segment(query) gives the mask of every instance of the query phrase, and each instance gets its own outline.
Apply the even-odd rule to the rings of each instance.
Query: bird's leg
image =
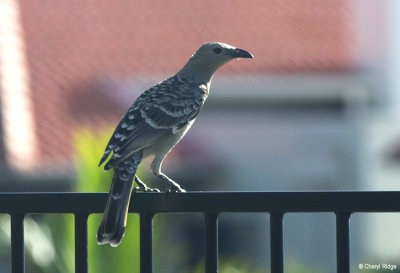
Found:
[[[157,176],[161,178],[169,184],[168,189],[167,187],[167,192],[186,192],[186,190],[185,190],[177,183],[164,174],[160,172],[161,173],[156,174]]]
[[[169,151],[169,150],[160,153],[156,155],[151,164],[151,169],[154,175],[161,178],[162,179],[168,184],[166,192],[186,192],[185,190],[181,188],[179,184],[174,181],[164,174],[162,173],[161,169],[161,165],[164,158]]]
[[[149,188],[143,181],[142,182],[136,174],[134,179],[135,181],[138,185],[138,187],[134,188],[135,191],[152,192],[160,192],[160,190],[156,188]]]

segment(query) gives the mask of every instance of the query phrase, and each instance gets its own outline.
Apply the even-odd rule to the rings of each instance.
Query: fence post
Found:
[[[350,212],[336,212],[336,239],[337,247],[336,245],[337,251],[337,273],[350,273],[350,258],[349,235],[349,224]]]
[[[24,245],[24,214],[11,214],[11,248],[12,262],[11,260],[12,273],[25,273]]]
[[[80,214],[75,214],[75,273],[88,273],[88,243],[87,224],[88,214],[84,214],[78,213]]]
[[[218,213],[205,213],[205,273],[218,273]]]
[[[153,260],[153,246],[152,248],[153,242],[152,234],[153,226],[153,219],[154,213],[141,213],[140,216],[140,273],[153,273],[153,268],[152,264]]]
[[[270,236],[271,258],[271,273],[283,273],[283,264],[284,266],[283,257],[283,213],[279,212],[270,213]]]

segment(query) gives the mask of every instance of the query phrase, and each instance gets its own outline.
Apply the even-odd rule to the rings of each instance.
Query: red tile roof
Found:
[[[210,41],[221,41],[247,49],[257,57],[251,62],[243,62],[223,68],[223,73],[248,73],[346,71],[353,68],[353,34],[351,30],[351,16],[350,1],[342,0],[283,0],[279,1],[265,0],[246,1],[230,0],[179,1],[73,0],[65,1],[43,0],[20,0],[20,5],[31,85],[40,157],[38,162],[70,160],[72,151],[72,137],[78,127],[84,125],[96,126],[111,121],[116,122],[124,111],[110,101],[108,97],[97,92],[100,83],[99,78],[110,76],[125,77],[136,74],[167,75],[175,73],[202,43]]]

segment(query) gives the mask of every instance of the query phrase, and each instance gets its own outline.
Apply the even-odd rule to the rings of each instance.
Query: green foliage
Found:
[[[270,272],[269,268],[263,268],[258,265],[255,265],[239,257],[222,257],[219,261],[219,273],[246,273],[250,272],[255,273],[268,273]],[[285,263],[284,267],[285,272],[290,273],[324,273],[325,271],[321,269],[314,268],[303,264],[298,261],[293,259],[289,259],[289,261]],[[193,268],[180,271],[179,273],[204,273],[204,261]]]
[[[256,273],[265,273],[265,270],[260,269],[262,268],[257,268],[256,266],[252,266],[249,262],[245,261],[242,260],[244,259],[230,258],[220,258],[219,261],[219,268],[218,272],[221,273],[249,273],[247,272]],[[179,273],[204,273],[204,269],[205,265],[203,260],[196,266],[192,268],[188,268],[180,271]]]
[[[309,265],[305,265],[296,260],[289,260],[287,264],[285,264],[285,272],[292,273],[323,273],[324,271],[323,269],[310,267]]]
[[[112,178],[112,171],[104,172],[102,167],[98,167],[99,161],[103,153],[111,133],[111,130],[104,133],[95,135],[90,130],[83,130],[77,134],[75,138],[75,146],[76,156],[75,160],[77,173],[77,178],[76,191],[83,192],[109,192],[110,183]]]
[[[220,268],[219,272],[224,273],[245,273],[249,272],[256,273],[264,273],[266,269],[263,269],[258,266],[256,266],[247,261],[242,260],[244,259],[234,257],[236,258],[233,258],[221,259],[220,264]]]
[[[97,244],[96,237],[97,228],[101,220],[101,214],[94,214],[89,216],[88,223],[88,238],[89,272],[102,272],[125,273],[139,272],[139,219],[138,215],[129,214],[128,219],[128,223],[126,231],[126,235],[119,247],[115,248],[105,245],[100,246]],[[75,141],[77,180],[74,191],[81,192],[108,192],[112,177],[112,171],[104,172],[102,168],[98,168],[97,166],[109,138],[111,131],[96,135],[87,130],[83,130],[76,135]],[[46,240],[54,247],[55,254],[50,262],[45,265],[40,265],[33,259],[29,268],[35,268],[31,272],[44,273],[74,273],[74,215],[47,215],[43,217],[40,225],[42,229],[49,230],[49,235]]]
[[[90,215],[88,222],[89,262],[89,270],[92,272],[111,272],[118,273],[139,272],[139,216],[131,214],[128,217],[128,223],[126,231],[126,235],[119,247],[115,248],[105,245],[100,246],[97,244],[96,237],[97,228],[101,220],[101,214]],[[112,176],[112,171],[104,172],[102,168],[98,168],[97,166],[112,131],[99,135],[95,135],[88,131],[82,131],[76,137],[75,141],[77,156],[76,161],[77,177],[78,177],[76,189],[80,192],[108,192]]]

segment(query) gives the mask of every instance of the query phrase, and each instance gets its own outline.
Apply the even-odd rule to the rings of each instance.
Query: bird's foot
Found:
[[[166,190],[167,193],[170,193],[175,192],[173,193],[182,192],[186,192],[180,185],[173,180],[166,176],[166,175],[162,173],[158,175],[161,178],[167,183],[168,183]]]
[[[134,191],[151,192],[159,192],[161,191],[157,188],[151,188],[149,187],[136,176],[135,177],[135,181],[138,185],[138,187],[136,187],[135,186]]]
[[[186,190],[182,188],[181,188],[179,184],[175,183],[176,184],[171,184],[168,188],[167,186],[166,192],[170,193],[185,192],[186,192]]]
[[[139,187],[135,187],[134,190],[134,191],[149,192],[159,192],[161,191],[157,188],[151,188],[147,186],[143,187],[141,186],[137,186]]]

